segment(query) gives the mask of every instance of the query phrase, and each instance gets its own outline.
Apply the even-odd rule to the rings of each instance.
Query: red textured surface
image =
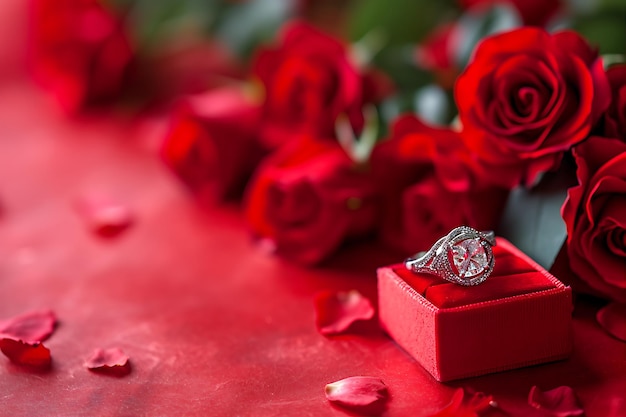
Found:
[[[580,300],[574,313],[574,351],[571,360],[460,381],[451,385],[440,384],[382,333],[373,331],[327,338],[316,332],[312,299],[318,291],[355,289],[376,300],[375,268],[398,261],[396,256],[368,243],[348,248],[324,267],[307,270],[272,257],[251,243],[238,207],[224,207],[203,211],[195,206],[183,188],[144,145],[151,144],[152,127],[102,119],[66,121],[43,95],[17,77],[23,71],[15,57],[21,50],[15,10],[22,0],[0,1],[0,28],[7,33],[0,47],[0,254],[0,319],[43,308],[52,308],[60,324],[46,344],[54,360],[48,373],[30,373],[0,356],[0,416],[126,416],[165,415],[344,416],[346,412],[330,406],[323,393],[326,384],[352,375],[380,376],[392,395],[387,416],[427,416],[448,404],[456,386],[462,386],[492,394],[500,406],[512,415],[528,415],[527,394],[534,384],[546,390],[562,385],[573,386],[588,417],[626,415],[625,345],[602,331],[593,318],[599,306]],[[91,233],[75,210],[76,200],[91,190],[111,194],[127,203],[136,217],[134,225],[114,239],[103,239]],[[122,380],[88,372],[82,365],[96,347],[119,346],[132,359],[133,371]]]

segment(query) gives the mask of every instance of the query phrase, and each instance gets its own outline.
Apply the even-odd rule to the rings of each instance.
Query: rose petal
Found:
[[[341,292],[337,293],[325,292],[318,294],[315,300],[316,316],[316,322],[319,332],[325,335],[330,335],[339,334],[347,330],[354,322],[362,320],[370,320],[374,315],[374,309],[368,299],[355,290],[347,292]]]
[[[528,403],[535,408],[543,410],[554,416],[559,417],[580,416],[584,414],[584,410],[580,406],[572,388],[568,386],[561,386],[549,391],[543,392],[536,386],[533,386],[529,392]]]
[[[130,209],[123,204],[102,198],[89,198],[79,202],[79,211],[88,225],[97,235],[108,238],[117,236],[129,227],[133,222],[133,217]]]
[[[449,404],[436,413],[429,417],[478,417],[480,413],[493,406],[493,397],[480,392],[472,393],[466,393],[463,388],[458,388],[454,393]]]
[[[464,396],[464,407],[472,412],[479,413],[488,409],[495,406],[495,404],[493,400],[493,396],[486,394],[482,392],[477,392]]]
[[[598,311],[596,318],[598,322],[607,333],[622,341],[626,341],[626,304],[614,302]]]
[[[120,348],[110,348],[108,349],[96,349],[90,358],[85,361],[85,366],[90,370],[110,375],[119,376],[127,375],[131,370],[129,358]]]
[[[460,413],[460,409],[462,404],[464,395],[464,391],[462,388],[458,388],[454,393],[449,404],[445,407],[435,414],[434,414],[429,417],[451,417],[456,416]]]
[[[21,340],[30,343],[40,342],[46,340],[54,331],[56,323],[56,317],[52,311],[48,310],[35,311],[11,318],[7,320],[0,322],[0,338],[7,338],[15,340]]]
[[[39,342],[31,343],[24,342],[20,340],[15,340],[8,338],[0,339],[0,350],[14,363],[35,368],[44,369],[48,369],[51,365],[51,357],[49,349]]]
[[[363,376],[353,376],[326,385],[325,390],[326,397],[329,401],[362,413],[373,414],[377,414],[382,413],[389,396],[387,387],[381,379],[375,377]]]
[[[415,57],[418,65],[424,69],[432,71],[452,69],[455,66],[454,59],[451,52],[456,45],[453,37],[456,28],[454,24],[446,23],[435,28],[423,41],[417,48]]]

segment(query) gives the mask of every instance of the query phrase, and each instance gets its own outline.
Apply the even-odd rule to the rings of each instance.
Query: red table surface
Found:
[[[61,323],[46,344],[52,351],[53,368],[45,373],[26,371],[0,356],[0,416],[141,416],[145,415],[252,416],[346,416],[346,412],[329,404],[324,395],[324,385],[353,375],[372,375],[385,380],[391,395],[387,416],[428,416],[447,404],[456,386],[493,394],[501,409],[511,415],[528,415],[527,394],[534,384],[545,390],[567,384],[574,388],[589,417],[626,415],[626,345],[610,337],[597,325],[594,316],[599,306],[588,300],[578,299],[574,312],[574,351],[570,360],[440,385],[375,326],[361,328],[360,332],[329,338],[319,335],[314,324],[313,296],[319,291],[357,289],[376,300],[376,267],[398,261],[397,256],[369,241],[349,246],[322,268],[306,269],[274,257],[252,242],[236,205],[200,210],[151,150],[160,122],[131,123],[103,117],[69,121],[40,92],[17,76],[19,64],[8,58],[18,47],[1,48],[0,120],[0,320],[35,309],[52,308]],[[132,208],[136,223],[117,239],[103,240],[92,234],[75,207],[78,199],[93,192],[112,195]],[[131,357],[132,373],[122,379],[90,373],[82,363],[96,347],[120,347]]]

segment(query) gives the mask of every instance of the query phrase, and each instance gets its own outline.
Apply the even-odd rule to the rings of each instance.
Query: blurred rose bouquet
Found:
[[[61,105],[72,112],[81,107],[110,100],[122,91],[135,56],[132,43],[124,29],[121,17],[113,13],[97,0],[65,0],[61,1],[33,0],[31,6],[31,32],[30,57],[34,75],[54,94]]]
[[[32,60],[35,73],[66,107],[79,112],[95,102],[122,100],[126,86],[152,100],[167,99],[170,124],[161,149],[162,158],[198,198],[204,201],[242,198],[244,215],[255,237],[270,242],[282,256],[307,264],[322,262],[350,240],[374,237],[405,254],[428,248],[440,236],[462,223],[480,229],[497,229],[512,191],[537,187],[551,173],[566,173],[566,165],[576,162],[577,175],[562,208],[564,239],[571,269],[596,294],[626,302],[626,199],[626,65],[616,63],[625,46],[611,37],[596,36],[598,26],[623,29],[621,20],[613,21],[609,9],[576,9],[576,4],[557,1],[418,1],[402,8],[382,2],[293,1],[271,8],[272,1],[206,2],[205,11],[181,6],[175,10],[143,0],[119,0],[111,4],[96,0],[64,0],[63,7],[51,7],[51,0],[33,0]],[[171,54],[172,39],[185,46]],[[162,17],[146,21],[145,15]]]

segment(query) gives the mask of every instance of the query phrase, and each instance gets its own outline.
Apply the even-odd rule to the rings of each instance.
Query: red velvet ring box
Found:
[[[438,381],[447,381],[517,368],[567,358],[571,350],[571,319],[572,305],[571,290],[505,239],[497,238],[497,244],[494,248],[495,267],[490,277],[478,286],[464,287],[428,274],[416,274],[409,271],[401,264],[378,269],[379,314],[381,325],[390,336]]]

